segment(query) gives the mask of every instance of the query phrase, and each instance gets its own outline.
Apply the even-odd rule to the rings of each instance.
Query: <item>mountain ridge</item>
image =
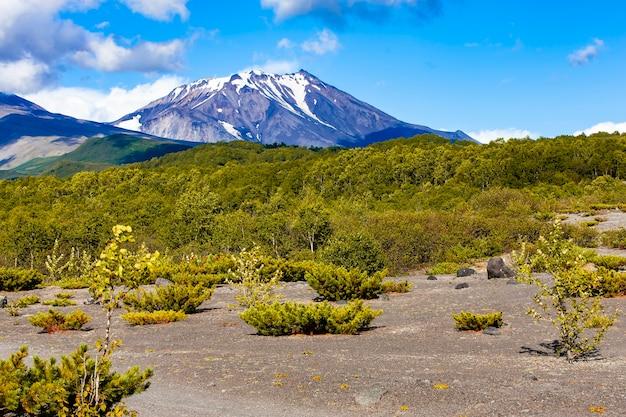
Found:
[[[167,95],[113,122],[117,126],[167,138],[211,143],[221,141],[244,140],[265,144],[282,143],[289,145],[322,147],[335,146],[357,147],[401,136],[409,137],[421,134],[435,134],[452,141],[473,139],[462,131],[447,132],[420,125],[403,122],[302,70],[289,74],[270,74],[255,69],[224,77],[203,79],[177,87]]]

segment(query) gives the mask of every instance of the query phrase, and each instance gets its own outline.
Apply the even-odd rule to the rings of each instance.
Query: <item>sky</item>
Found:
[[[201,78],[224,76],[254,68],[282,74],[302,69],[404,121],[447,130],[460,129],[485,142],[501,137],[534,137],[600,131],[626,131],[626,1],[613,0],[165,0],[1,0],[0,9],[0,91],[19,94],[54,112],[97,121],[112,121],[168,93],[178,85]]]

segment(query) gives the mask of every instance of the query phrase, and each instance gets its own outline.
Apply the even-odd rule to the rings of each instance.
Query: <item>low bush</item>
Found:
[[[73,306],[77,304],[75,301],[68,298],[55,298],[53,299],[43,300],[42,304],[47,306],[62,307]]]
[[[56,286],[66,290],[71,290],[89,288],[90,284],[87,278],[64,278],[63,279],[49,283],[50,286]]]
[[[70,299],[74,297],[74,294],[69,292],[62,292],[55,294],[55,297],[61,299]]]
[[[427,269],[426,273],[429,275],[441,275],[454,274],[462,267],[458,263],[448,262],[440,262]]]
[[[208,288],[212,288],[220,284],[226,283],[231,276],[229,273],[213,274],[193,274],[189,272],[178,272],[168,277],[172,282],[176,284],[192,286],[202,285]]]
[[[479,314],[463,311],[453,315],[456,329],[462,331],[468,330],[477,331],[483,330],[489,327],[495,327],[500,328],[503,324],[502,312],[496,312],[484,314]]]
[[[382,284],[382,289],[383,293],[406,293],[411,290],[412,286],[409,282],[405,280],[406,281],[384,281]]]
[[[626,228],[619,228],[621,229],[604,232],[601,237],[602,243],[606,246],[613,248],[622,249],[626,249]]]
[[[30,296],[25,296],[17,300],[13,303],[13,305],[19,308],[23,308],[36,304],[40,302],[40,298],[36,295],[28,295]]]
[[[598,246],[598,242],[599,234],[597,230],[589,226],[594,224],[591,222],[586,222],[586,224],[578,225],[564,225],[563,229],[565,237],[573,240],[575,244],[581,247],[585,247],[589,248]]]
[[[379,310],[373,310],[360,300],[355,300],[342,307],[335,306],[327,302],[306,304],[292,302],[265,304],[257,304],[242,312],[240,317],[248,324],[254,327],[260,335],[271,336],[277,336],[295,334],[355,334],[362,330],[366,329],[373,320],[383,312]]]
[[[162,324],[186,320],[186,315],[183,311],[161,310],[149,312],[145,311],[128,312],[120,316],[131,325],[135,326],[140,325],[145,325]]]
[[[8,268],[0,268],[0,291],[23,291],[35,289],[39,284],[43,283],[44,275],[35,270],[30,269]]]
[[[331,239],[321,252],[320,256],[322,261],[349,269],[357,269],[372,274],[385,269],[385,259],[381,247],[375,240],[368,236],[360,233],[340,236]]]
[[[357,269],[347,270],[342,267],[337,267],[333,265],[320,264],[311,267],[306,274],[306,279],[309,285],[321,296],[330,301],[360,299],[372,299],[376,298],[383,292],[382,283],[383,279],[386,275],[386,271],[376,272],[372,275]]]
[[[61,357],[58,361],[53,358],[46,360],[35,356],[33,361],[27,360],[28,350],[25,346],[5,360],[0,360],[0,411],[3,416],[38,417],[61,417],[65,416],[82,417],[115,416],[119,417],[135,415],[124,406],[122,399],[141,392],[148,388],[152,370],[141,371],[138,367],[133,367],[124,373],[114,372],[110,356],[101,356],[94,358],[90,356],[86,345],[82,345],[70,355]],[[93,392],[98,392],[97,400],[93,401]]]
[[[212,296],[213,292],[213,288],[207,288],[203,285],[198,285],[194,286],[178,284],[170,284],[172,285],[160,286],[151,291],[147,291],[143,289],[139,289],[129,293],[124,298],[125,307],[131,312],[140,312],[173,311],[182,312],[188,314],[194,313],[201,304]]]
[[[588,259],[598,267],[603,267],[607,269],[615,270],[619,270],[626,267],[626,257],[606,255],[606,256],[596,255]]]
[[[91,317],[81,310],[76,310],[66,314],[51,309],[47,312],[41,312],[32,316],[29,320],[32,325],[42,328],[46,333],[53,333],[57,331],[68,330],[80,330],[83,326],[91,321]]]
[[[626,272],[606,271],[601,271],[599,282],[599,288],[596,294],[606,297],[611,297],[626,296]]]

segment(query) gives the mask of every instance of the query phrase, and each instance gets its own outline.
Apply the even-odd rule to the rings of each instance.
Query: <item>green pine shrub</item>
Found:
[[[428,269],[427,269],[426,273],[429,275],[445,275],[454,274],[462,267],[458,263],[450,262],[439,262],[434,265]]]
[[[601,267],[608,269],[615,270],[619,270],[626,267],[626,257],[609,255],[603,255],[605,256],[598,255],[594,255],[588,260],[596,265],[596,266]]]
[[[490,327],[500,328],[503,324],[502,312],[496,312],[484,314],[480,314],[464,311],[453,315],[456,329],[462,331],[468,330],[475,331],[480,331]]]
[[[411,291],[412,286],[409,282],[405,280],[406,281],[384,281],[382,284],[382,289],[383,293],[407,293]]]
[[[42,328],[44,332],[51,333],[66,330],[80,330],[83,326],[91,321],[91,317],[81,310],[77,310],[65,314],[50,308],[49,312],[41,312],[36,314],[29,318],[30,323],[34,326]]]
[[[589,248],[598,246],[599,232],[595,229],[585,224],[581,225],[566,225],[563,229],[564,233],[566,237],[572,239],[575,244],[581,247]]]
[[[36,295],[29,295],[20,298],[14,302],[12,304],[19,308],[24,308],[35,304],[40,303],[40,297]]]
[[[49,285],[52,286],[56,286],[66,290],[72,290],[88,288],[90,284],[89,280],[85,277],[74,278],[70,277],[66,277],[59,280],[51,282]]]
[[[43,274],[35,270],[30,269],[8,268],[0,268],[0,291],[9,291],[13,292],[18,291],[25,291],[34,289],[43,282],[44,278]]]
[[[606,271],[602,271],[599,278],[597,290],[593,292],[596,295],[600,295],[606,297],[611,297],[626,296],[626,272]]]
[[[254,327],[260,335],[271,336],[277,336],[295,334],[355,334],[362,330],[366,329],[373,320],[383,312],[379,310],[373,310],[364,304],[362,300],[355,300],[342,307],[338,307],[326,302],[305,304],[292,302],[265,304],[255,304],[244,311],[240,316],[248,324]]]
[[[183,311],[165,310],[156,310],[154,311],[132,311],[122,314],[121,318],[126,321],[132,326],[145,325],[163,324],[185,320],[187,315]]]
[[[331,239],[322,250],[320,254],[320,259],[325,262],[343,267],[348,270],[357,269],[366,272],[370,275],[385,269],[385,259],[380,245],[373,239],[365,234],[358,233],[356,234],[341,235]]]
[[[54,299],[43,300],[42,304],[47,306],[62,307],[73,306],[77,304],[75,301],[68,298],[52,298]]]
[[[356,269],[348,270],[344,268],[326,264],[317,264],[309,269],[306,274],[306,279],[309,285],[321,296],[330,301],[361,299],[373,299],[378,297],[383,291],[382,282],[388,271],[380,271],[370,275],[366,272]]]
[[[169,276],[169,280],[176,284],[192,286],[202,285],[208,288],[212,288],[220,284],[225,284],[231,276],[229,273],[211,274],[193,274],[189,272],[177,272]]]
[[[601,239],[603,245],[613,248],[622,249],[626,249],[626,228],[621,228],[617,230],[607,231],[602,234]]]
[[[0,414],[7,416],[36,417],[121,417],[134,415],[124,406],[123,399],[148,389],[152,370],[141,371],[138,367],[134,367],[123,373],[113,371],[110,356],[100,356],[96,360],[90,356],[86,345],[81,345],[76,351],[58,361],[53,358],[45,360],[35,356],[31,364],[27,360],[29,350],[25,346],[5,360],[0,360]],[[92,394],[97,391],[97,403]]]
[[[125,307],[132,312],[178,311],[188,314],[195,313],[198,307],[212,296],[213,292],[213,288],[208,288],[201,284],[194,286],[178,284],[170,284],[172,285],[159,286],[150,291],[142,289],[138,289],[128,293],[123,300]]]

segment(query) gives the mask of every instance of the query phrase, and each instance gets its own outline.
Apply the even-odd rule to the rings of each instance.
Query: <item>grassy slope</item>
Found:
[[[61,176],[68,176],[80,171],[91,170],[100,170],[111,166],[144,161],[170,153],[177,152],[191,148],[193,144],[162,139],[147,139],[126,135],[113,135],[99,138],[91,138],[72,152],[57,157],[36,158],[21,165],[11,170],[0,171],[0,178],[12,178],[24,176],[41,175],[45,174]]]

